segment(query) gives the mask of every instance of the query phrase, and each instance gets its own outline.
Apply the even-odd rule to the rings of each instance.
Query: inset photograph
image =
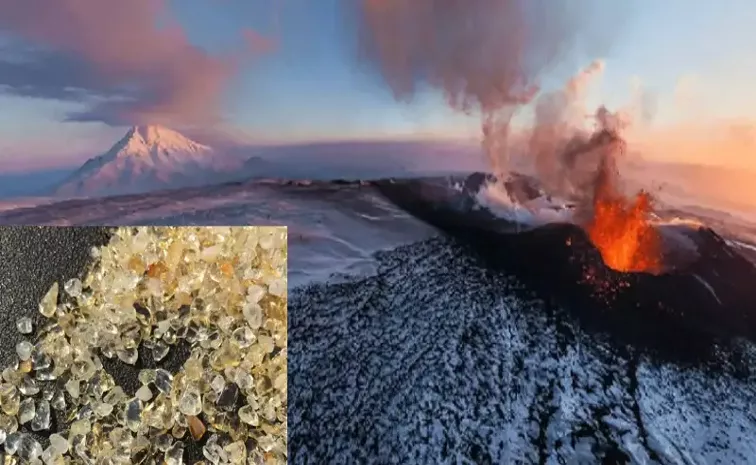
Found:
[[[0,288],[0,357],[2,376],[0,387],[0,447],[5,463],[84,464],[275,464],[287,462],[287,231],[286,227],[135,227],[108,228],[0,227]]]

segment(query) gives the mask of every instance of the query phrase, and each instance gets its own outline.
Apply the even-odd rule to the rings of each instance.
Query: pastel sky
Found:
[[[343,11],[344,0],[173,0],[163,9],[161,0],[23,0],[0,0],[0,169],[52,166],[97,155],[121,136],[128,121],[169,121],[176,113],[195,125],[214,124],[236,139],[246,142],[297,142],[317,140],[427,138],[476,138],[479,132],[478,119],[451,111],[438,93],[424,91],[409,103],[398,103],[381,79],[355,59],[355,35]],[[679,139],[686,129],[720,120],[751,129],[756,117],[756,27],[756,2],[749,0],[627,0],[604,12],[610,33],[601,56],[572,57],[543,77],[544,86],[560,86],[572,74],[596,58],[605,59],[606,69],[600,83],[590,90],[590,103],[621,107],[632,101],[640,85],[653,106],[652,127],[669,129]],[[123,104],[134,95],[134,81],[143,85],[138,104]],[[217,106],[217,120],[207,121],[208,108]]]

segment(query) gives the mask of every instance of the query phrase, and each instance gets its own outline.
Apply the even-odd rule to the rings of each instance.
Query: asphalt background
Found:
[[[107,244],[111,236],[112,228],[100,227],[0,227],[0,309],[0,370],[8,365],[15,354],[15,345],[26,337],[16,331],[16,321],[23,316],[31,316],[35,321],[35,332],[43,318],[38,312],[38,304],[53,282],[57,281],[61,287],[69,279],[83,276],[93,263],[90,253],[92,247]],[[137,374],[141,368],[156,366],[150,355],[144,351],[140,351],[140,362],[132,368],[119,361],[112,362],[102,358],[104,366],[126,393],[133,394],[138,387]],[[189,354],[188,347],[173,348],[160,366],[175,373]],[[194,463],[202,458],[201,446],[204,442],[192,443],[190,439],[185,456],[185,463]],[[55,431],[62,422],[62,418],[54,418],[52,430],[43,435],[34,434],[46,447],[48,443],[44,437]]]

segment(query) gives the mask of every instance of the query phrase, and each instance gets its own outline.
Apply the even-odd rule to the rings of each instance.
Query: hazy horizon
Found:
[[[240,0],[212,1],[136,0],[128,4],[101,2],[84,5],[62,0],[45,6],[50,14],[64,19],[53,25],[34,13],[36,2],[0,1],[4,14],[0,21],[0,170],[31,168],[43,169],[96,156],[121,137],[128,125],[149,120],[182,130],[190,128],[214,141],[236,145],[302,144],[332,141],[431,139],[472,141],[480,138],[480,119],[474,110],[469,115],[449,108],[440,89],[420,86],[411,99],[397,100],[380,75],[358,58],[357,21],[345,2],[334,0],[311,2],[305,0],[245,2]],[[756,17],[756,6],[744,0],[728,0],[729,9],[710,2],[692,8],[681,0],[636,2],[630,7],[581,0],[573,9],[580,47],[559,57],[536,80],[544,91],[561,88],[570,76],[597,58],[605,62],[605,71],[590,86],[584,99],[587,110],[605,104],[612,109],[633,109],[639,119],[633,140],[650,158],[756,168],[756,94],[751,84],[756,76],[756,62],[743,44],[754,42],[756,32],[749,26]],[[514,122],[527,128],[533,112],[525,108]],[[63,27],[68,21],[79,25],[75,28]]]
[[[238,146],[230,149],[231,155],[243,159],[260,158],[274,163],[271,177],[298,179],[374,179],[383,177],[480,171],[489,171],[479,143],[417,140],[374,141],[324,141],[301,143]],[[756,197],[752,195],[756,171],[721,167],[688,161],[664,161],[630,158],[622,165],[623,176],[635,186],[651,189],[662,197],[688,195],[691,201],[730,209],[747,210],[756,209]],[[65,165],[50,168],[42,167],[0,172],[0,200],[8,201],[51,196],[50,190],[76,171],[88,157],[84,156]],[[256,172],[250,171],[247,175],[254,176]]]

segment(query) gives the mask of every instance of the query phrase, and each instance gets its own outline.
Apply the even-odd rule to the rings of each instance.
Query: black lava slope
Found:
[[[682,232],[686,242],[695,248],[695,256],[659,275],[618,272],[607,267],[583,230],[572,224],[551,224],[518,233],[503,232],[498,221],[484,210],[471,210],[460,208],[460,201],[434,201],[444,197],[439,188],[417,181],[381,183],[378,187],[388,198],[404,209],[463,243],[490,268],[514,274],[546,300],[556,300],[576,310],[588,325],[602,326],[617,337],[629,338],[633,343],[678,351],[680,356],[691,355],[693,341],[704,351],[714,342],[722,342],[738,338],[745,338],[756,341],[756,266],[732,248],[712,230],[707,228],[688,228]]]
[[[388,198],[447,234],[441,237],[380,254],[377,274],[295,289],[289,295],[289,457],[292,464],[334,463],[419,464],[752,464],[756,455],[756,387],[753,312],[754,266],[729,250],[714,232],[702,229],[693,234],[701,255],[697,261],[663,276],[617,273],[604,267],[598,254],[578,228],[563,224],[505,237],[486,217],[461,210],[464,200],[447,209],[428,203],[427,187],[411,183],[377,183]],[[586,270],[597,280],[585,280]]]
[[[558,463],[741,464],[756,456],[756,376],[750,372],[756,354],[748,344],[721,350],[712,364],[671,363],[605,334],[590,331],[563,306],[546,303],[509,274],[489,269],[465,247],[450,239],[438,238],[380,255],[381,268],[375,276],[296,289],[290,293],[289,350],[289,433],[290,463],[537,464]]]

